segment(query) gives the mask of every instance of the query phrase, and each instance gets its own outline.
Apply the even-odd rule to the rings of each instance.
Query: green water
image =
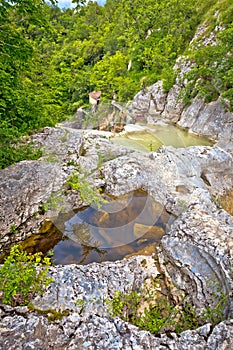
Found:
[[[178,148],[182,148],[190,146],[202,145],[207,146],[212,146],[213,142],[206,138],[198,136],[180,128],[173,125],[152,125],[150,126],[146,126],[145,129],[132,131],[128,132],[121,136],[117,135],[112,139],[113,143],[120,145],[129,147],[133,149],[142,151],[146,152],[151,151],[157,151],[162,145],[171,146]]]

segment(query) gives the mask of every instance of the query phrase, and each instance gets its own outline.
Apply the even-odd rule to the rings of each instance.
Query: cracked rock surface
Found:
[[[33,312],[28,312],[27,308],[23,307],[12,308],[8,306],[0,306],[1,327],[0,342],[2,349],[20,350],[27,349],[58,349],[65,350],[76,349],[81,350],[85,349],[102,350],[117,349],[128,350],[154,350],[158,349],[163,350],[167,349],[174,350],[230,350],[232,345],[233,337],[233,321],[224,321],[212,328],[209,323],[195,330],[183,332],[179,335],[172,333],[168,336],[163,333],[159,338],[146,331],[140,331],[134,326],[117,318],[113,318],[108,315],[104,315],[89,309],[83,313],[71,306],[70,314],[65,316],[59,321],[49,322],[46,316]],[[67,279],[68,284],[73,279],[79,279],[79,269],[73,266],[68,267],[64,267],[64,276],[66,273],[66,269],[73,273]],[[116,287],[119,282],[119,277],[116,273],[116,277],[111,280],[113,284],[112,289]],[[130,260],[129,265],[137,265],[141,258],[138,256],[136,260]],[[121,273],[122,264],[116,263],[115,272]],[[138,264],[137,272],[130,271],[132,276],[137,279],[140,269]],[[104,268],[99,265],[96,268],[100,274]],[[89,273],[92,273],[92,266],[89,266]],[[124,265],[127,270],[127,261]]]
[[[0,349],[7,350],[30,349],[65,349],[109,350],[113,349],[152,350],[232,350],[233,344],[232,269],[233,265],[232,217],[215,204],[213,197],[233,188],[232,145],[232,133],[228,131],[229,137],[224,141],[227,132],[225,126],[218,143],[215,147],[196,146],[183,149],[175,149],[171,147],[162,147],[158,152],[144,153],[113,145],[109,139],[110,134],[96,131],[73,130],[67,127],[47,128],[41,133],[34,136],[35,143],[43,146],[45,154],[41,160],[21,162],[0,172],[0,221],[1,227],[0,248],[4,249],[7,244],[24,240],[26,234],[37,232],[46,216],[40,212],[41,205],[46,202],[53,192],[62,190],[68,177],[78,165],[91,174],[90,178],[94,186],[104,188],[108,194],[117,196],[138,189],[144,189],[168,211],[174,215],[175,219],[171,229],[164,235],[156,252],[150,256],[138,256],[116,262],[94,263],[85,266],[71,265],[50,267],[50,274],[54,280],[48,287],[44,295],[33,299],[34,312],[25,307],[11,307],[0,304]],[[220,292],[228,295],[223,317],[226,320],[214,326],[208,323],[195,330],[190,330],[177,334],[173,333],[156,336],[144,331],[118,318],[111,317],[107,301],[113,298],[115,292],[119,290],[123,292],[138,291],[144,282],[162,274],[171,283],[180,288],[188,297],[199,313],[206,307],[213,309],[216,305],[216,294]],[[161,91],[161,86],[158,82],[151,93],[154,100],[154,108],[150,98],[150,109],[155,108],[154,119],[164,112],[167,97]],[[66,203],[79,207],[80,199],[76,193],[64,193]],[[48,316],[54,309],[61,313],[65,312],[60,320],[49,321]],[[217,118],[210,128],[219,135],[218,131],[222,126]],[[170,117],[178,111],[173,109],[171,98]],[[12,234],[12,225],[16,225],[19,231]]]

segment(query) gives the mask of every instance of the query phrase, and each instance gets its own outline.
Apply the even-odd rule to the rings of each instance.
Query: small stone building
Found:
[[[95,106],[99,104],[100,98],[102,92],[100,91],[92,91],[94,92],[90,92],[89,95],[89,101],[92,106]]]

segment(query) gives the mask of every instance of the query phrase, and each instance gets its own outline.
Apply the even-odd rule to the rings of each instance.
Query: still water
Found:
[[[138,252],[142,254],[150,254],[154,251],[155,247],[167,230],[169,230],[174,217],[167,213],[165,209],[144,191],[138,190],[117,198],[107,197],[107,202],[99,209],[93,206],[87,207],[81,210],[67,214],[62,215],[51,221],[46,221],[41,230],[40,234],[34,236],[24,242],[23,247],[28,251],[33,253],[39,251],[46,253],[53,248],[53,262],[56,264],[85,264],[93,262],[112,261],[120,259]]]
[[[171,146],[176,148],[180,148],[197,145],[212,146],[213,142],[206,138],[198,136],[176,126],[168,124],[169,125],[157,125],[143,126],[137,125],[131,128],[135,131],[130,131],[130,127],[126,126],[126,133],[122,135],[116,135],[112,140],[113,143],[129,147],[133,149],[147,152],[150,151],[157,151],[162,145]],[[129,132],[127,132],[128,128]]]

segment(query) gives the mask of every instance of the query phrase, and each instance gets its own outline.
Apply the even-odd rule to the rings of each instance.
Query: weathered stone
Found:
[[[21,225],[38,212],[41,205],[47,201],[52,192],[60,189],[66,179],[67,175],[58,163],[51,163],[40,161],[24,161],[0,171],[0,214],[1,238],[5,236],[8,233],[16,233],[12,231],[12,227],[17,227]]]
[[[90,265],[82,266],[75,265],[57,266],[50,269],[50,273],[54,281],[49,287],[46,293],[41,297],[37,297],[33,302],[35,307],[42,310],[53,309],[63,311],[67,309],[73,312],[79,312],[82,308],[84,314],[97,314],[100,316],[104,316],[108,315],[108,307],[105,301],[112,298],[117,290],[128,293],[133,288],[139,291],[144,281],[148,278],[156,277],[159,274],[155,265],[155,260],[151,257],[144,258],[144,257],[137,256],[128,260],[123,260],[116,262],[103,263],[101,264],[94,263]],[[79,300],[84,300],[84,306],[80,306]]]
[[[133,101],[129,109],[134,121],[145,121],[145,114],[147,114],[150,108],[151,98],[151,92],[144,90],[142,90],[135,96]]]
[[[154,199],[164,205],[167,209],[172,210],[169,203],[176,202],[176,210],[174,207],[174,214],[177,214],[177,210],[179,206],[178,201],[185,203],[197,201],[196,195],[200,197],[200,189],[203,194],[201,199],[206,201],[209,195],[205,190],[209,190],[213,193],[216,192],[220,193],[232,187],[233,176],[232,169],[232,155],[220,148],[216,147],[209,147],[199,146],[197,147],[189,147],[185,149],[175,149],[172,147],[162,147],[158,153],[152,153],[148,154],[135,152],[128,156],[121,157],[106,163],[102,170],[106,183],[106,191],[114,195],[120,195],[139,188],[145,188],[154,198]],[[177,191],[177,187],[183,185],[187,190],[185,191]],[[202,178],[203,173],[208,180],[208,185]],[[224,181],[221,180],[224,175]]]
[[[208,339],[207,344],[207,350],[213,350],[211,349],[222,350],[227,350],[232,348],[233,340],[233,321],[229,320],[221,323],[216,326],[213,330]]]
[[[215,140],[219,140],[219,144],[224,148],[232,151],[233,133],[233,114],[227,107],[227,102],[220,98],[216,101],[205,103],[203,99],[199,98],[195,98],[186,108],[179,96],[182,89],[185,85],[184,76],[190,68],[187,64],[183,64],[179,63],[174,69],[177,69],[181,64],[181,70],[177,78],[177,82],[170,90],[168,94],[164,93],[163,90],[162,83],[159,82],[149,87],[146,93],[142,91],[137,94],[130,108],[131,113],[134,115],[137,122],[137,116],[141,116],[146,121],[151,124],[163,121],[175,123],[182,127],[187,128],[194,133],[208,137]]]
[[[97,315],[81,316],[77,313],[72,313],[68,316],[63,317],[62,321],[48,322],[47,317],[32,313],[22,313],[19,307],[16,313],[11,308],[1,311],[2,316],[0,342],[2,349],[20,350],[27,349],[40,349],[47,350],[51,349],[68,350],[83,350],[87,349],[98,350],[159,350],[164,350],[168,349],[173,350],[230,350],[233,342],[233,325],[232,321],[226,321],[219,324],[212,329],[210,323],[193,331],[186,331],[178,335],[171,333],[169,337],[165,334],[159,337],[157,337],[145,331],[140,331],[135,327],[130,324],[125,322],[118,318],[100,317]]]
[[[161,116],[162,116],[163,119],[170,122],[175,123],[180,119],[180,116],[184,107],[182,100],[179,99],[179,95],[181,91],[181,89],[180,85],[175,84],[170,90],[167,97],[167,102],[165,106],[165,108]]]
[[[225,138],[225,135],[231,134],[231,140],[225,140],[225,144],[232,144],[233,140],[233,117],[232,113],[226,110],[226,106],[224,106],[224,101],[219,98],[219,100],[208,103],[204,103],[203,99],[196,98],[182,113],[178,124],[183,127],[188,128],[192,132],[212,138],[217,140]]]
[[[64,164],[68,163],[72,161],[77,162],[79,157],[81,154],[83,146],[83,138],[82,133],[78,130],[66,127],[60,127],[58,128],[44,128],[42,132],[34,135],[33,138],[34,143],[41,147],[45,154],[43,158],[46,161],[60,162],[60,163]]]
[[[148,90],[151,94],[151,101],[150,106],[148,112],[148,114],[159,113],[163,112],[165,107],[167,95],[168,94],[164,92],[163,87],[162,81],[159,81],[150,87],[149,86]],[[154,107],[152,103],[152,101],[154,103]]]
[[[166,275],[174,281],[177,286],[184,290],[189,290],[191,298],[195,306],[201,310],[208,305],[213,309],[217,300],[216,295],[221,291],[229,297],[225,310],[225,317],[232,317],[232,306],[230,301],[231,289],[231,280],[230,276],[233,256],[233,251],[230,243],[233,226],[233,222],[229,225],[230,216],[225,213],[222,217],[217,211],[208,209],[204,205],[195,204],[188,209],[173,225],[172,229],[167,235],[162,238],[160,254],[160,265]]]
[[[187,84],[186,74],[189,72],[193,65],[186,57],[179,57],[174,67],[174,72],[176,75],[176,81],[168,93],[163,92],[163,85],[161,81],[156,83],[145,90],[140,91],[135,97],[129,108],[136,121],[138,116],[145,121],[152,124],[157,122],[166,121],[170,123],[178,123],[181,127],[188,128],[191,132],[211,138],[219,141],[219,145],[229,151],[233,152],[233,113],[229,110],[228,101],[220,97],[215,101],[209,103],[205,103],[203,98],[196,97],[191,101],[189,105],[185,107],[181,97],[182,91]],[[216,34],[212,33],[208,38],[202,35],[201,40],[207,39],[204,45],[215,44]],[[200,30],[202,34],[206,29],[204,25]],[[199,33],[194,40],[197,40]],[[217,27],[216,31],[220,30]]]

